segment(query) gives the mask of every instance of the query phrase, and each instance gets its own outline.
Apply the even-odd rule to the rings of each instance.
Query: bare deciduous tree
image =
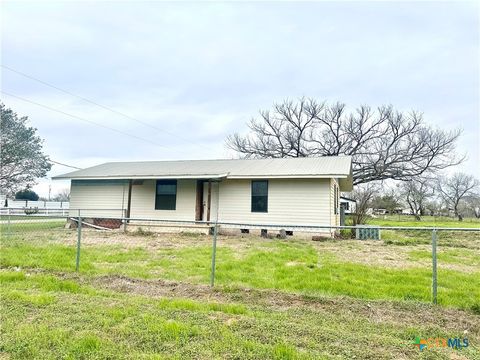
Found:
[[[416,178],[416,179],[404,182],[400,186],[400,193],[405,201],[408,205],[412,213],[418,221],[421,219],[421,216],[425,215],[427,205],[429,200],[433,197],[435,184],[433,179],[424,177],[426,178]]]
[[[480,194],[476,193],[465,197],[460,207],[460,213],[465,213],[466,216],[471,217],[480,218]]]
[[[350,196],[352,199],[356,200],[356,210],[352,217],[353,226],[361,224],[365,224],[368,217],[368,209],[371,205],[372,200],[379,190],[377,184],[372,183],[368,184],[363,184],[356,187],[352,192]]]
[[[434,196],[426,201],[425,206],[426,213],[431,216],[434,216],[441,213],[441,205],[437,198]]]
[[[471,175],[460,173],[456,173],[451,176],[444,178],[440,178],[437,183],[437,188],[440,196],[449,208],[453,209],[455,215],[461,221],[463,220],[463,216],[460,212],[460,205],[462,200],[466,197],[475,195],[475,191],[480,182]]]
[[[373,198],[371,202],[371,206],[375,209],[384,209],[390,213],[390,214],[394,213],[396,209],[398,209],[401,205],[400,200],[398,195],[393,189],[389,189],[391,190],[384,191],[383,194],[377,195]]]
[[[62,189],[51,199],[54,201],[61,202],[65,202],[69,201],[70,197],[70,190],[68,189]]]
[[[331,105],[308,98],[301,98],[297,102],[289,101],[273,105],[273,111],[260,111],[260,119],[252,119],[248,125],[251,131],[245,137],[236,133],[227,137],[226,143],[228,147],[246,157],[271,158],[316,156],[349,155],[353,156],[353,170],[354,184],[358,184],[387,179],[409,180],[413,177],[422,175],[427,171],[440,170],[460,163],[464,159],[454,156],[455,144],[461,132],[457,130],[451,132],[433,129],[424,123],[422,114],[413,111],[407,114],[396,111],[392,106],[383,106],[374,111],[369,106],[361,106],[354,112],[347,112],[344,104],[339,103]]]

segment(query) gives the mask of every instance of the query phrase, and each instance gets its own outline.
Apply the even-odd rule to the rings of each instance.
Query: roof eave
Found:
[[[292,174],[283,174],[281,175],[228,175],[226,179],[320,179],[327,178],[325,179],[332,178],[346,178],[349,176],[346,174],[304,174],[300,175]]]
[[[340,191],[347,192],[351,192],[353,189],[353,168],[351,162],[350,164],[350,168],[348,176],[346,176],[343,178],[339,178],[339,185]]]
[[[108,176],[66,176],[67,174],[58,176],[52,177],[53,180],[63,180],[67,179],[76,180],[113,180],[136,179],[196,179],[265,179],[314,179],[333,178],[346,179],[350,176],[343,174],[324,174],[320,175],[316,174],[298,175],[287,174],[281,175],[240,175],[218,174],[183,175],[130,175]]]
[[[108,176],[67,176],[63,175],[52,177],[52,180],[115,180],[127,180],[132,179],[139,180],[162,179],[222,179],[227,177],[227,174],[201,174],[199,175],[130,175]]]

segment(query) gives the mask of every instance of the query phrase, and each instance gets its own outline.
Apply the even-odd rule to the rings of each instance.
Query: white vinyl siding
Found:
[[[144,180],[142,185],[132,185],[131,208],[130,217],[135,218],[145,218],[169,220],[182,220],[195,221],[196,184],[196,180],[177,180],[176,210],[155,210],[155,192],[156,180]]]
[[[127,206],[128,190],[128,183],[108,184],[101,185],[89,184],[78,185],[72,182],[70,193],[70,209],[69,214],[72,216],[77,216],[79,208],[81,211],[81,215],[85,217],[122,217]]]
[[[247,179],[243,180],[224,180],[218,184],[212,183],[211,222],[215,221],[217,204],[219,201],[219,221],[259,224],[292,225],[330,225],[338,223],[338,216],[333,215],[333,183],[337,180],[327,179],[268,179],[268,213],[256,213],[251,211],[251,180]],[[178,180],[177,187],[176,210],[155,210],[155,188],[156,180],[143,180],[142,185],[132,185],[130,217],[134,218],[195,221],[196,190],[196,180]],[[120,209],[113,211],[101,211],[94,216],[100,217],[104,216],[117,217],[122,215],[121,209],[127,209],[128,197],[128,183],[121,184],[97,186],[98,185],[80,186],[72,185],[70,209]],[[207,184],[205,184],[203,203],[207,203]],[[207,209],[205,205],[202,219],[206,220]]]
[[[268,186],[268,213],[251,213],[251,180],[225,180],[220,183],[220,190],[219,221],[265,224],[274,224],[279,225],[283,224],[318,225],[330,225],[331,221],[330,192],[330,179],[270,179]]]

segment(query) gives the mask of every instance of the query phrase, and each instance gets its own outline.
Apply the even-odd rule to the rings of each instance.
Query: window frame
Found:
[[[176,179],[159,179],[161,180],[156,180],[155,185],[155,202],[154,206],[155,210],[174,211],[176,210],[176,204],[178,188],[178,183]],[[161,182],[164,185],[175,185],[175,192],[174,196],[175,198],[173,206],[173,208],[161,208],[159,202],[158,186]],[[169,196],[173,196],[171,193]]]
[[[263,179],[259,180],[251,180],[251,212],[254,213],[268,213],[268,206],[269,200],[268,202],[269,194],[269,181],[265,179],[266,180]],[[258,182],[266,183],[266,195],[254,195],[253,189],[254,185],[254,183],[260,183]],[[254,196],[257,197],[266,197],[266,203],[265,210],[258,210],[254,209]]]

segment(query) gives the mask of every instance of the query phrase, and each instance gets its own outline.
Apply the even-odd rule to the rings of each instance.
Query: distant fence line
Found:
[[[0,207],[5,208],[39,208],[58,209],[69,208],[69,201],[50,201],[46,200],[44,201],[36,200],[38,201],[26,200],[11,199],[7,199],[2,201]]]
[[[52,208],[46,207],[48,208],[28,207],[2,207],[0,210],[0,216],[19,216],[26,215],[34,217],[37,216],[69,216],[69,207],[63,208]]]
[[[469,231],[480,232],[480,222],[478,228],[472,227],[449,227],[430,225],[432,226],[394,226],[368,225],[322,225],[300,224],[270,223],[235,222],[229,221],[216,221],[169,219],[163,219],[143,217],[128,217],[111,215],[112,211],[123,214],[126,209],[60,209],[39,209],[39,211],[44,211],[40,214],[33,214],[29,216],[46,215],[66,220],[80,217],[84,220],[88,218],[100,217],[106,220],[116,220],[122,223],[138,225],[170,224],[177,225],[203,225],[212,227],[216,225],[235,228],[272,229],[283,229],[310,230],[314,231],[319,230],[343,230],[363,228],[373,228],[381,230],[416,230],[431,231],[435,229],[438,231]],[[0,215],[11,215],[12,217],[24,215],[25,208],[0,208]],[[109,212],[103,216],[102,212]],[[62,210],[65,214],[59,214]]]

